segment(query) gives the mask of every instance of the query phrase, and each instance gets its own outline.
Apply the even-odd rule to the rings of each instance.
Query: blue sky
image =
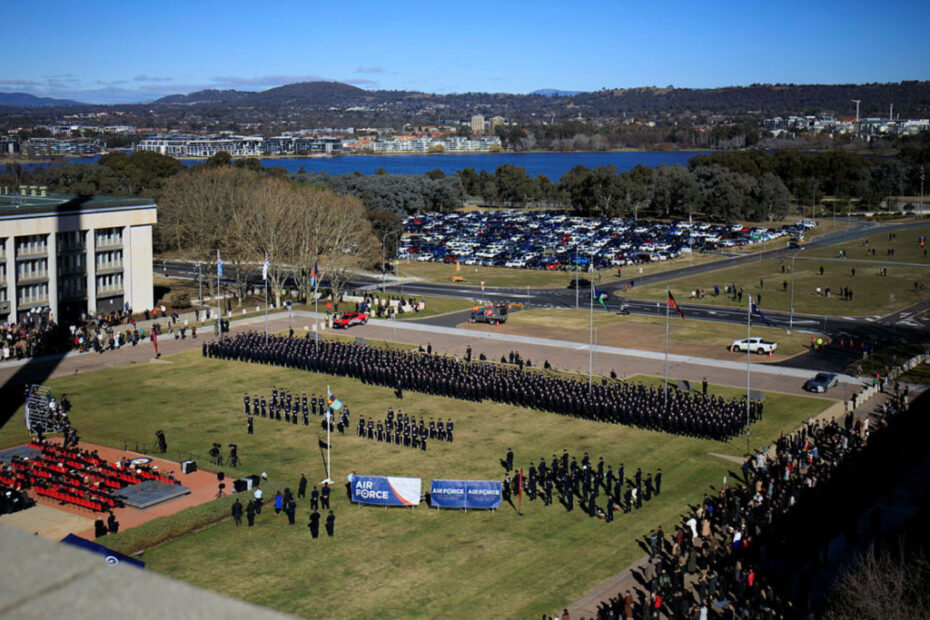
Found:
[[[209,88],[260,90],[296,81],[338,80],[370,89],[414,90],[434,93],[489,92],[524,93],[543,88],[584,91],[652,85],[702,88],[757,83],[856,83],[930,79],[930,3],[925,0],[872,2],[778,1],[629,2],[625,0],[578,2],[451,2],[442,0],[329,2],[325,0],[261,2],[94,0],[75,2],[33,0],[4,6],[3,53],[0,57],[0,91],[70,98],[96,103],[151,101],[163,95]]]

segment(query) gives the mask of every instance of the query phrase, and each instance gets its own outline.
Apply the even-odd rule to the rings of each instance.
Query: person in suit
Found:
[[[331,490],[328,483],[324,483],[320,496],[321,500],[321,505],[323,509],[330,509],[330,496]]]
[[[305,474],[301,473],[301,476],[299,481],[297,497],[298,499],[305,498],[306,494],[307,486],[307,480]]]
[[[308,527],[310,531],[312,538],[316,539],[319,535],[320,513],[315,509],[309,514],[309,520]]]
[[[329,537],[334,537],[334,531],[335,517],[332,511],[330,510],[326,519],[326,523],[325,525],[327,533]]]
[[[239,498],[236,498],[231,508],[231,513],[234,520],[236,526],[242,525],[241,524],[243,512],[243,508]]]
[[[314,486],[311,492],[310,497],[310,506],[311,510],[319,510],[319,492],[316,486]]]

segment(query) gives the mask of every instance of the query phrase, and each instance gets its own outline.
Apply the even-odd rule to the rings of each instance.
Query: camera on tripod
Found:
[[[233,467],[237,467],[240,461],[238,455],[238,444],[229,444],[229,464]]]

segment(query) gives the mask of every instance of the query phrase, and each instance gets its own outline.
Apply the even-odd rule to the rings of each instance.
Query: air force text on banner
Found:
[[[413,506],[420,504],[421,488],[421,479],[417,478],[370,476],[353,475],[351,482],[351,498],[353,502],[390,506]]]
[[[443,508],[484,509],[494,509],[499,508],[501,500],[501,481],[461,480],[446,480],[438,479],[431,482],[430,502],[432,506]]]

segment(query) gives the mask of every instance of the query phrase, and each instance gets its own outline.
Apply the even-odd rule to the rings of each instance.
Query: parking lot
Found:
[[[409,216],[404,220],[404,235],[398,248],[398,257],[409,260],[529,269],[558,270],[593,267],[597,269],[668,260],[689,252],[704,252],[765,242],[776,238],[802,239],[804,232],[815,226],[815,222],[804,221],[776,228],[713,224],[702,222],[671,222],[608,218],[595,219],[569,216],[560,211],[508,211],[431,213]]]

